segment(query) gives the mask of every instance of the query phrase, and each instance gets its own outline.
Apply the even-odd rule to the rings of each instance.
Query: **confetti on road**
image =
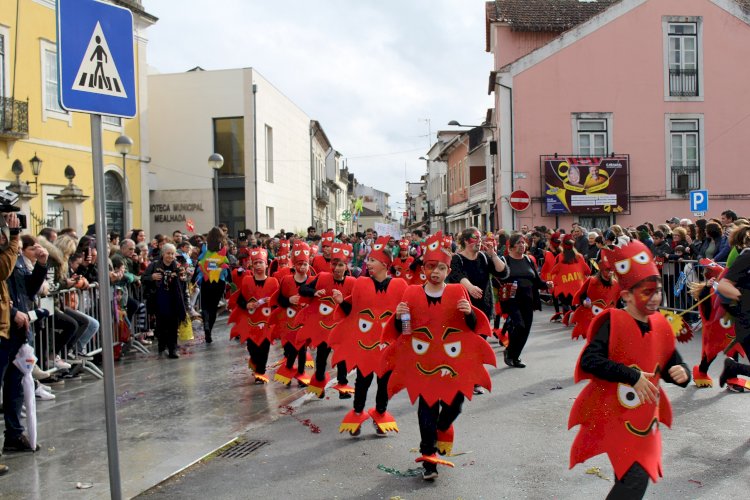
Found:
[[[389,474],[399,477],[416,477],[422,475],[423,468],[418,468],[408,469],[405,471],[403,471],[380,464],[378,464],[377,468]]]
[[[591,467],[585,471],[587,475],[588,474],[595,475],[600,478],[605,480],[610,481],[610,479],[602,473],[600,468],[598,467]]]
[[[699,488],[703,486],[702,482],[697,480],[696,480],[691,479],[687,481],[690,483],[696,484]]]
[[[302,419],[295,415],[296,409],[289,405],[283,405],[279,407],[281,415],[287,415],[292,417],[303,425],[309,428],[311,433],[317,434],[321,433],[321,428],[315,424],[309,419]]]

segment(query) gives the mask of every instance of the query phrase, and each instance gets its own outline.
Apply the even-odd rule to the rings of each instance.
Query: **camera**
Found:
[[[174,274],[174,272],[170,270],[165,270],[163,273],[163,279],[164,283],[168,283],[171,279]]]
[[[26,215],[21,213],[16,214],[16,215],[19,221],[19,229],[26,229],[28,228]]]
[[[14,205],[18,198],[18,194],[8,190],[0,189],[0,213],[5,213],[18,212],[20,209]],[[27,222],[25,214],[17,214],[19,221],[19,229],[27,229]]]

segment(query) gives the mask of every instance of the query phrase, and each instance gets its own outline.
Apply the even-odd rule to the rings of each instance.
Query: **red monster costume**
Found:
[[[237,292],[233,293],[229,302],[233,305],[227,322],[234,325],[230,331],[230,338],[239,337],[241,343],[245,343],[250,338],[257,346],[267,337],[272,311],[276,304],[276,297],[279,287],[278,281],[274,278],[267,278],[262,287],[257,287],[252,271],[246,270]],[[263,249],[250,249],[249,258],[251,262],[258,260],[267,260],[267,252]],[[240,295],[245,303],[257,302],[261,307],[257,307],[253,314],[249,313],[246,307],[236,307]]]
[[[492,347],[477,333],[490,334],[490,322],[480,310],[472,308],[478,319],[474,332],[467,327],[464,315],[454,305],[461,299],[469,300],[468,292],[461,284],[447,284],[440,303],[429,304],[423,287],[411,284],[400,301],[408,303],[412,317],[412,335],[399,335],[397,340],[386,349],[384,356],[384,371],[393,370],[388,387],[389,397],[406,388],[412,404],[421,396],[431,406],[439,400],[451,402],[459,391],[471,401],[475,384],[491,390],[491,380],[484,364],[496,366],[496,357]]]
[[[284,303],[282,297],[287,300],[293,296],[298,295],[299,285],[295,279],[294,272],[283,278],[281,282],[278,301],[280,306],[273,315],[271,322],[273,326],[269,333],[269,339],[272,343],[274,339],[279,338],[285,347],[285,355],[289,356],[289,344],[295,353],[299,350],[293,346],[296,344],[296,333],[302,326],[295,323],[295,316],[310,303],[310,298],[300,297],[298,304]],[[310,248],[305,242],[297,241],[292,248],[291,257],[293,266],[303,263],[309,263],[310,253]],[[285,384],[289,384],[294,375],[292,367],[283,365],[278,370],[273,379]],[[309,379],[298,372],[297,377],[301,384],[307,384]],[[310,282],[315,278],[308,274],[305,284]],[[304,366],[299,366],[297,370],[303,370]]]
[[[607,453],[612,464],[617,478],[621,478],[636,461],[642,466],[655,483],[662,476],[661,455],[661,438],[658,421],[671,428],[672,418],[672,408],[665,392],[660,385],[658,404],[640,402],[633,388],[629,385],[604,381],[581,371],[579,358],[574,380],[591,379],[588,384],[576,399],[570,414],[568,427],[581,426],[572,446],[570,456],[570,467],[602,453]],[[671,356],[675,346],[675,338],[667,321],[661,314],[653,314],[648,318],[652,330],[646,335],[639,335],[635,320],[624,310],[608,309],[594,319],[591,330],[596,331],[606,317],[611,320],[609,359],[656,375],[651,381],[658,386],[661,371]]]
[[[405,258],[398,257],[394,259],[392,267],[392,275],[395,277],[404,279],[408,282],[411,282],[413,275],[410,267],[414,260],[414,257],[408,256],[409,244],[408,240],[403,239],[398,241],[400,252],[407,251],[407,257]]]
[[[713,387],[713,381],[707,372],[710,365],[717,355],[725,349],[735,338],[734,318],[725,310],[718,295],[714,293],[712,288],[706,286],[698,292],[702,300],[708,293],[713,296],[699,305],[699,312],[703,323],[701,361],[700,365],[693,366],[692,372],[695,385],[699,387]],[[718,282],[726,273],[726,269],[710,259],[703,258],[698,263],[704,267],[704,274],[707,279],[713,278]],[[745,379],[735,378],[727,380],[728,384],[750,389],[750,385]],[[738,343],[726,354],[731,357],[737,354],[747,357],[742,346]]]
[[[423,285],[427,281],[427,277],[424,271],[423,266],[423,259],[420,257],[416,262],[415,269],[411,272],[412,274],[410,284],[419,285]],[[420,255],[423,256],[427,250],[426,241],[421,243],[420,244]]]
[[[333,366],[344,360],[348,369],[357,368],[359,378],[366,378],[374,373],[378,374],[379,393],[380,389],[380,370],[382,366],[382,353],[385,346],[380,343],[384,325],[394,313],[395,309],[408,285],[402,278],[390,278],[386,290],[378,291],[374,278],[361,277],[356,280],[350,297],[344,300],[351,306],[351,312],[334,328],[329,337],[329,343],[334,352],[331,362]],[[373,407],[366,413],[357,409],[357,387],[355,387],[355,408],[345,416],[338,431],[357,434],[363,422],[372,417],[380,433],[398,430],[395,420],[387,411],[379,412]],[[379,261],[388,269],[392,263],[392,255],[387,247],[390,237],[386,235],[377,238],[368,258]],[[365,393],[369,385],[367,381]]]
[[[276,276],[282,269],[288,269],[290,265],[290,261],[289,257],[290,251],[290,245],[288,240],[282,239],[279,243],[279,251],[270,265],[268,274],[278,279],[284,278],[282,276]]]
[[[554,284],[554,292],[555,296],[574,296],[591,272],[590,268],[586,262],[584,257],[577,253],[575,263],[564,263],[562,253],[557,255],[555,264],[550,272],[551,279]],[[572,236],[568,235],[564,239],[564,244],[572,247]]]
[[[647,247],[638,240],[612,251],[611,260],[622,289],[634,293],[633,306],[646,316],[648,325],[645,332],[627,310],[609,309],[596,316],[591,325],[586,345],[576,365],[575,382],[589,378],[589,382],[576,399],[569,417],[568,428],[581,425],[570,451],[570,467],[602,453],[607,453],[619,481],[624,481],[624,477],[637,463],[655,483],[662,475],[660,422],[671,427],[672,409],[666,394],[659,384],[662,374],[668,371],[673,357],[681,361],[675,348],[676,340],[669,322],[660,314],[645,308],[647,302],[652,300],[653,294],[642,297],[632,290],[646,278],[659,278],[660,274]],[[654,404],[639,398],[631,384],[608,381],[583,370],[582,363],[590,347],[598,340],[597,334],[609,322],[606,359],[618,364],[621,370],[627,367],[654,374],[650,381],[658,387],[659,395]],[[614,377],[614,371],[606,370],[607,377]],[[618,481],[610,494],[623,485]],[[644,477],[643,492],[649,480]]]
[[[603,282],[600,275],[588,277],[574,297],[573,305],[578,306],[572,314],[570,322],[575,325],[571,335],[574,340],[586,336],[591,322],[595,316],[607,309],[615,307],[620,296],[620,287],[616,280],[610,278],[609,285]],[[600,273],[612,271],[611,262],[611,252],[607,249],[603,249],[599,265]],[[590,301],[588,306],[583,302]]]
[[[552,277],[551,272],[556,262],[556,258],[560,251],[561,236],[559,232],[556,232],[551,235],[549,242],[550,246],[550,250],[545,251],[543,264],[540,272],[540,276],[543,281],[552,281]]]
[[[327,272],[332,272],[331,261],[331,257],[330,254],[327,260],[324,255],[316,255],[313,259],[311,265],[316,273]],[[331,249],[334,245],[334,238],[335,236],[333,232],[324,232],[321,236],[321,245],[325,255],[326,249]]]

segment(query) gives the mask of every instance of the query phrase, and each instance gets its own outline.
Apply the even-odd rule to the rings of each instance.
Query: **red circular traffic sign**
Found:
[[[529,194],[525,191],[521,190],[514,190],[510,195],[509,200],[511,208],[516,211],[523,211],[530,207],[531,202],[531,198]]]

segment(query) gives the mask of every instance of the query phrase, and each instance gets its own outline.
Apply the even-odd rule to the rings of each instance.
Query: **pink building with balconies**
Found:
[[[498,227],[517,228],[522,224],[569,227],[574,220],[587,227],[604,227],[610,224],[637,225],[647,221],[661,223],[672,216],[693,218],[688,194],[694,190],[707,190],[710,199],[706,217],[717,217],[726,208],[750,216],[750,185],[744,164],[750,129],[750,100],[746,97],[750,80],[750,0],[600,0],[592,3],[573,0],[499,0],[487,3],[487,49],[495,56],[489,91],[494,92],[496,136],[499,144],[495,176],[496,223]],[[513,189],[523,189],[533,197],[531,207],[522,212],[511,211],[508,198]]]

